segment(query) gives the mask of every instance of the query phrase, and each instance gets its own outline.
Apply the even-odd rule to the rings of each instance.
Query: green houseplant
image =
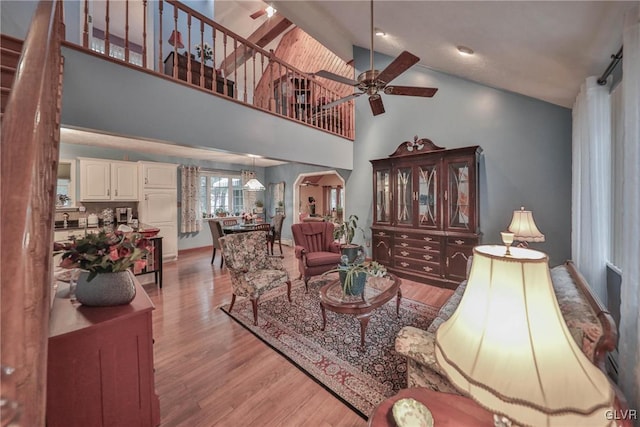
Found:
[[[349,263],[346,255],[343,255],[341,259],[342,263],[335,268],[325,273],[338,272],[342,288],[344,294],[353,296],[363,294],[366,281],[368,276],[383,277],[387,271],[384,266],[375,261],[367,262],[363,262],[365,256],[359,257],[354,263]]]
[[[257,200],[254,202],[255,208],[255,212],[258,213],[262,213],[264,208],[264,204],[262,200]]]
[[[357,230],[361,230],[364,236],[364,231],[357,223],[359,219],[357,215],[353,214],[348,217],[348,218],[337,225],[334,230],[334,239],[341,241],[341,240],[345,240],[341,245],[341,250],[342,254],[347,256],[350,263],[353,263],[358,254],[363,251],[362,247],[360,245],[352,244]]]

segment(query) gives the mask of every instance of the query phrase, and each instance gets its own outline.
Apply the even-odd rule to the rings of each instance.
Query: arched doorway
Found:
[[[337,214],[338,208],[344,209],[346,201],[345,182],[343,178],[334,170],[327,171],[300,173],[294,183],[293,200],[293,223],[301,222],[303,217],[311,216],[314,209],[313,215],[320,220],[325,216],[331,215],[335,207]],[[315,205],[310,202],[310,198],[315,201]]]

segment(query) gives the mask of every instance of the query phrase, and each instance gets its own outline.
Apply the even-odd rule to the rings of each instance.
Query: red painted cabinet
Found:
[[[62,297],[56,297],[51,311],[47,374],[47,427],[63,426],[155,426],[159,424],[159,401],[155,391],[153,365],[152,313],[154,307],[143,288],[136,282],[136,296],[130,304],[116,307],[86,307]],[[57,292],[64,297],[65,290]]]

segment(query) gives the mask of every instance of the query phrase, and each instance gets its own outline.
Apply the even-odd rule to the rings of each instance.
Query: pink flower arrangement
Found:
[[[148,240],[138,233],[123,233],[118,231],[111,233],[101,232],[97,234],[89,234],[83,238],[67,244],[54,243],[54,251],[63,251],[62,259],[60,266],[66,268],[79,268],[90,272],[88,279],[90,282],[98,273],[119,272],[133,267],[135,272],[141,271],[146,265],[145,256],[151,252],[152,248]]]
[[[241,215],[241,219],[246,222],[254,220],[256,217],[257,216],[251,213],[243,212]]]

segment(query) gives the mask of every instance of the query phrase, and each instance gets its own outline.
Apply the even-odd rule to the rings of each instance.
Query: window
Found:
[[[343,188],[340,187],[336,188],[331,188],[330,193],[330,210],[333,210],[342,207],[343,203],[342,202],[342,189]]]
[[[212,217],[219,213],[223,212],[229,215],[239,215],[243,210],[243,188],[240,175],[231,175],[222,173],[208,172],[200,173],[200,181],[201,189],[200,193],[201,201],[201,210],[206,217]]]

